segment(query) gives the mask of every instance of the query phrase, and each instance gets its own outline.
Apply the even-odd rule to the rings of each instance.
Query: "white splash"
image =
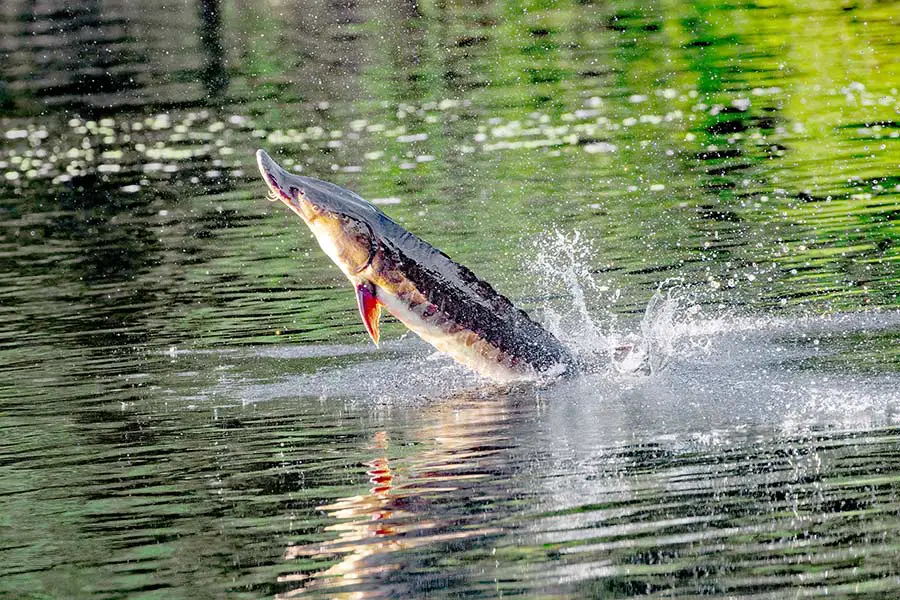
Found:
[[[595,252],[589,241],[582,238],[580,231],[569,234],[554,230],[536,239],[532,245],[533,258],[521,262],[529,266],[539,288],[544,290],[548,298],[544,311],[547,328],[578,356],[593,355],[608,348],[612,340],[611,333],[616,317],[601,305],[613,305],[620,294],[598,280],[591,271]]]
[[[677,278],[664,281],[650,299],[640,323],[629,326],[620,322],[616,309],[622,293],[611,280],[605,280],[593,270],[599,262],[591,242],[579,232],[565,233],[554,229],[532,244],[534,258],[526,261],[541,288],[548,294],[544,314],[546,327],[571,350],[587,371],[592,372],[608,368],[622,374],[655,373],[663,370],[673,356],[708,352],[709,338],[725,326],[726,316],[706,317],[703,309]]]

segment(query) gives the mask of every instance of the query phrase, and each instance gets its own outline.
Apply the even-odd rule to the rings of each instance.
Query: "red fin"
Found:
[[[381,311],[381,305],[375,295],[373,285],[366,283],[356,285],[356,292],[359,310],[365,327],[376,346],[379,344],[379,323]]]

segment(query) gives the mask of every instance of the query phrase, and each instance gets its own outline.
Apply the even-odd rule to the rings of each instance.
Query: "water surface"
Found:
[[[7,598],[554,597],[890,598],[900,593],[900,393],[900,228],[900,74],[896,3],[474,3],[66,2],[10,1],[0,6],[0,595]],[[575,352],[592,357],[592,373],[550,386],[499,388],[438,356],[394,322],[383,323],[381,350],[369,345],[348,286],[296,217],[267,202],[252,156],[260,146],[294,170],[353,188],[409,229],[467,265],[555,331]],[[634,344],[651,371],[614,357],[622,343]]]

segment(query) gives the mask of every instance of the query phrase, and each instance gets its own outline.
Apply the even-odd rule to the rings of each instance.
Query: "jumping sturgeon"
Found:
[[[259,168],[269,189],[269,199],[280,200],[305,221],[324,251],[343,272],[355,288],[359,311],[366,329],[377,347],[379,340],[379,321],[382,306],[407,327],[439,350],[484,376],[503,382],[552,378],[575,370],[574,358],[557,339],[468,269],[403,228],[374,206],[354,193],[329,182],[288,173],[262,149],[256,155]]]

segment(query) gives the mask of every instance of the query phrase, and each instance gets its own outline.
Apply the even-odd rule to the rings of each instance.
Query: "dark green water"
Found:
[[[900,590],[900,3],[871,1],[780,3],[497,2],[5,1],[0,13],[0,598],[543,597],[895,598]],[[381,350],[368,343],[349,288],[296,217],[269,203],[252,159],[260,146],[297,171],[348,186],[479,274],[553,329],[575,352],[596,354],[598,372],[544,388],[497,388],[439,357],[393,322],[384,323]],[[654,369],[645,376],[603,357],[623,342],[636,344]]]

